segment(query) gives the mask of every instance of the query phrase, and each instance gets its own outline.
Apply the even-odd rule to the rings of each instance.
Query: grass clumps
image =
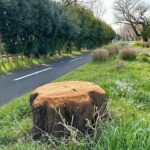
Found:
[[[109,57],[109,52],[107,50],[103,49],[99,49],[95,50],[92,54],[92,60],[95,61],[104,61],[108,59]]]
[[[113,43],[111,44],[106,45],[99,49],[97,49],[93,52],[92,56],[92,60],[95,61],[104,61],[108,59],[110,57],[118,54],[120,50],[124,49],[124,48],[128,46],[124,43]]]
[[[146,54],[142,53],[144,54],[140,54],[137,59],[142,62],[146,62],[150,63],[150,54]]]
[[[134,43],[134,46],[146,48],[150,48],[150,42],[148,42],[138,41]]]
[[[125,49],[121,51],[120,50],[120,55],[121,59],[126,60],[131,60],[129,61],[134,60],[135,60],[137,55],[136,52],[136,51],[129,49]]]
[[[127,47],[129,45],[127,43],[123,42],[116,42],[118,43],[114,43],[103,46],[104,49],[108,50],[110,56],[116,55],[120,52],[119,51]]]

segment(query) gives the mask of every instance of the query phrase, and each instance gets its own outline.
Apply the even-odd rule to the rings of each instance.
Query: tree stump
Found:
[[[98,116],[95,112],[95,108],[98,108],[98,114],[104,117],[102,118],[106,118],[107,114],[106,107],[106,100],[105,91],[101,88],[93,83],[89,82],[69,81],[70,82],[65,82],[51,83],[40,87],[34,90],[31,96],[30,101],[33,117],[33,129],[32,127],[33,134],[35,139],[39,139],[42,135],[42,133],[46,133],[51,134],[56,137],[61,137],[66,135],[68,131],[67,130],[60,122],[62,122],[62,118],[64,118],[67,124],[76,128],[80,131],[82,132],[87,131],[87,120],[91,122],[93,124],[95,120]]]

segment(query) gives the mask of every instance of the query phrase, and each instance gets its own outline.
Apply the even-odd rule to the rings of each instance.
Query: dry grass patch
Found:
[[[110,55],[114,55],[118,54],[118,50],[115,44],[112,44],[104,46],[104,49],[108,50],[109,54]]]
[[[108,50],[104,49],[96,49],[92,54],[92,60],[95,61],[104,61],[108,59],[109,58],[109,54]]]

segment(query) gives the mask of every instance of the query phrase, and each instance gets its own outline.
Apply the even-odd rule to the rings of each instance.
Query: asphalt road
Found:
[[[91,60],[90,54],[88,53],[73,57],[71,57],[63,58],[59,60],[49,63],[34,67],[27,69],[22,70],[10,73],[6,75],[0,75],[0,106],[6,104],[15,98],[16,98],[40,86],[48,83],[64,75],[87,63]]]

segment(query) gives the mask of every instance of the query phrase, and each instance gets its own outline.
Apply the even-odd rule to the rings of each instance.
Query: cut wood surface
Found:
[[[81,131],[85,131],[86,129],[87,119],[92,123],[94,122],[95,116],[94,117],[95,111],[94,113],[95,109],[96,106],[99,110],[100,115],[101,115],[105,112],[106,108],[106,104],[105,91],[97,85],[93,83],[88,82],[72,81],[67,81],[69,82],[64,82],[52,83],[42,86],[34,90],[31,96],[30,100],[33,113],[33,131],[36,136],[37,137],[41,136],[41,132],[39,132],[39,129],[43,131],[58,137],[63,136],[64,136],[67,131],[67,129],[59,123],[62,122],[62,118],[60,117],[60,113],[68,125],[71,125]],[[60,112],[59,114],[58,112],[59,110]]]

